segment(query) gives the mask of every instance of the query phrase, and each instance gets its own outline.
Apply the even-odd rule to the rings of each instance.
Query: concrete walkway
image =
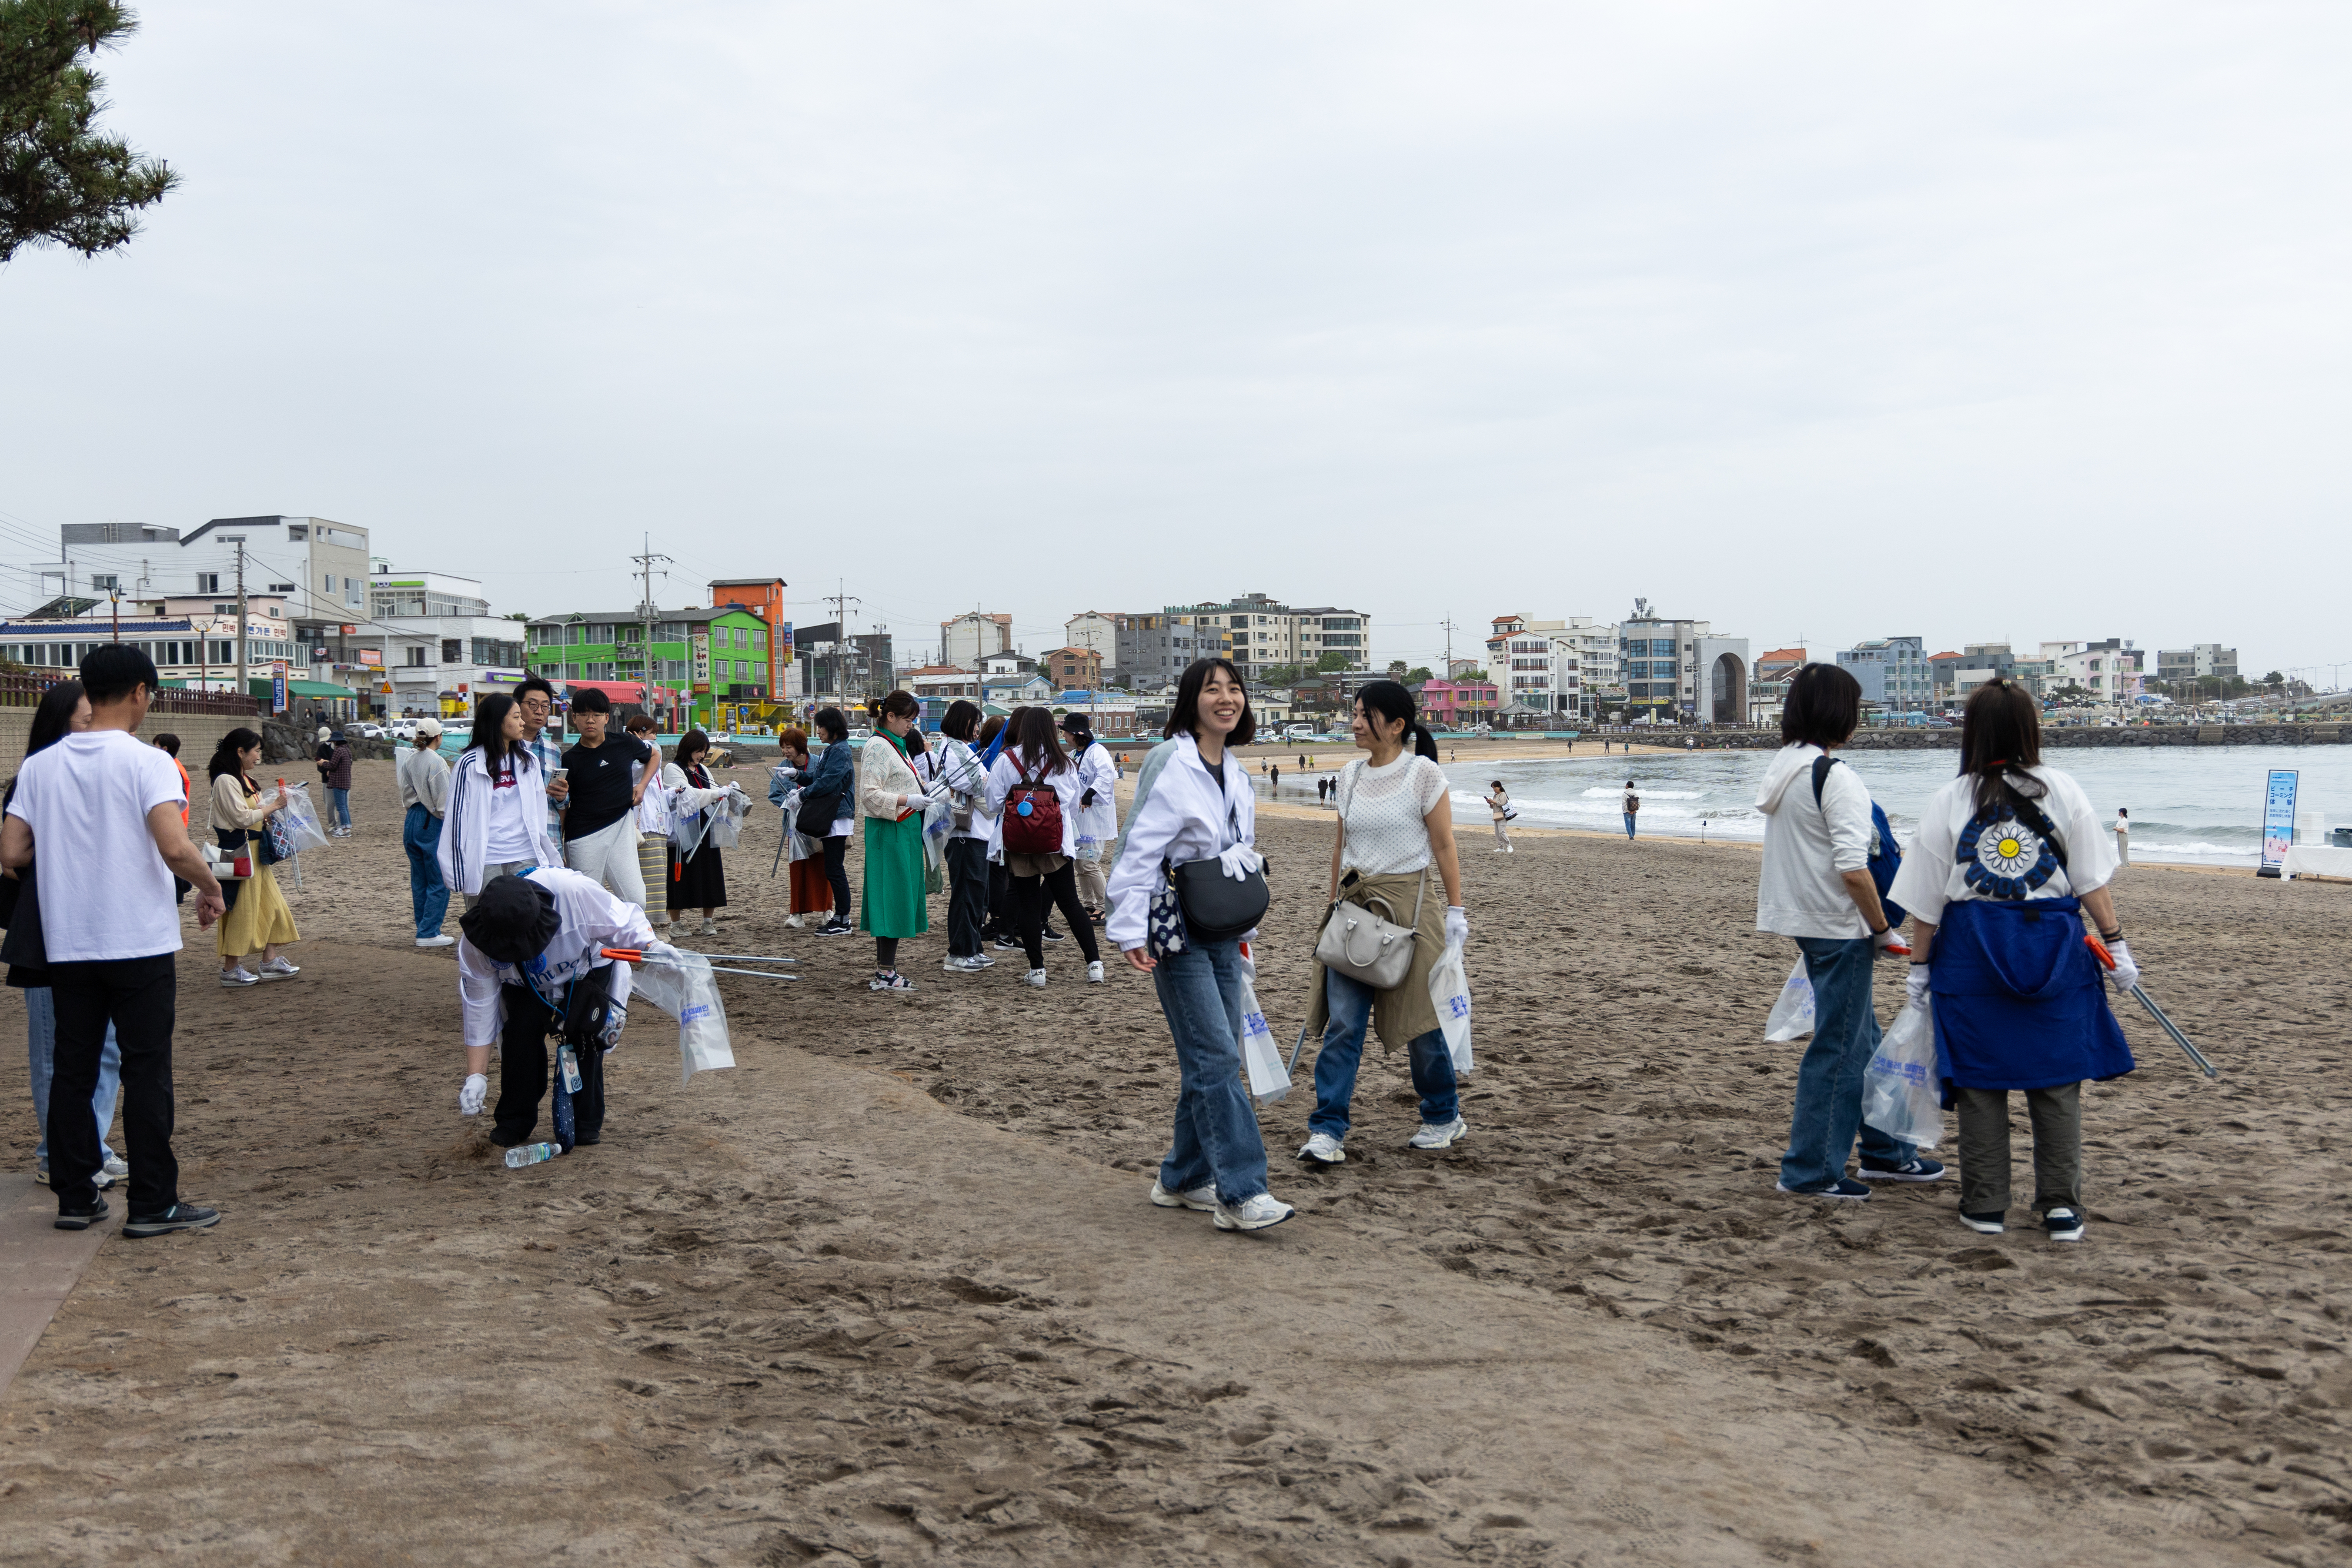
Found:
[[[55,1228],[56,1199],[49,1187],[37,1183],[30,1174],[0,1176],[0,1395],[4,1395],[59,1308],[119,1220],[116,1217],[88,1231],[67,1231]],[[118,1218],[121,1204],[111,1203]]]

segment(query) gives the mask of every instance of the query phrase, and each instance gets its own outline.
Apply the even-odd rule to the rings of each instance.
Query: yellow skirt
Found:
[[[262,952],[268,945],[293,943],[299,938],[290,909],[278,885],[272,867],[257,867],[253,875],[240,884],[236,904],[217,925],[217,951],[222,957],[240,957]]]

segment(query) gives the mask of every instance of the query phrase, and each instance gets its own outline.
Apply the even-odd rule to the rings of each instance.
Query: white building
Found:
[[[1293,607],[1272,601],[1262,593],[1251,593],[1226,602],[1169,607],[1167,615],[1194,617],[1208,624],[1222,622],[1230,645],[1223,651],[1248,677],[1262,670],[1292,667],[1311,673],[1318,670],[1327,653],[1339,656],[1334,670],[1366,671],[1370,668],[1371,618],[1359,611],[1333,606]]]
[[[1574,711],[1555,701],[1570,689],[1556,685],[1561,677],[1574,674],[1581,688],[1581,671],[1556,667],[1554,636],[1570,630],[1567,622],[1533,620],[1519,614],[1494,616],[1487,643],[1487,678],[1496,685],[1498,705],[1507,711],[1514,705],[1545,714]]]
[[[375,710],[390,715],[468,716],[483,695],[511,692],[526,675],[524,622],[491,616],[479,581],[432,571],[386,571],[371,577],[369,623],[356,638],[338,638],[316,647],[315,667],[333,669],[351,685],[366,689]]]
[[[64,573],[104,594],[110,587],[140,599],[189,596],[233,600],[236,591],[241,540],[247,597],[268,597],[282,602],[298,643],[314,645],[368,618],[367,582],[370,572],[368,529],[318,517],[268,515],[215,518],[184,534],[175,528],[135,523],[67,524],[59,528]],[[307,646],[300,662],[310,664]]]
[[[1071,616],[1066,622],[1064,646],[1090,650],[1098,656],[1106,674],[1113,669],[1118,662],[1119,621],[1123,618],[1114,613],[1088,612]]]
[[[2041,643],[2042,656],[2053,666],[2045,682],[2045,689],[2054,691],[2078,685],[2095,701],[2108,704],[2126,702],[2139,695],[2143,678],[2143,654],[2130,641],[2110,638],[2096,642],[2066,642]]]
[[[1659,722],[1674,720],[1738,725],[1748,722],[1748,640],[1717,636],[1709,622],[1658,617],[1638,600],[1635,615],[1619,623],[1619,652],[1628,709],[1650,714]]]
[[[1012,616],[1001,613],[983,613],[975,610],[941,623],[940,663],[967,669],[977,668],[982,658],[1013,649]]]

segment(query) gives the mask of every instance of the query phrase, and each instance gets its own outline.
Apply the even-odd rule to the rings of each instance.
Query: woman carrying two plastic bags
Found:
[[[1264,1142],[1243,1078],[1242,1038],[1250,987],[1242,949],[1247,932],[1195,929],[1176,882],[1222,878],[1246,889],[1264,863],[1255,850],[1254,796],[1247,778],[1227,747],[1249,744],[1255,731],[1242,677],[1230,660],[1197,659],[1181,677],[1163,746],[1155,748],[1140,768],[1129,821],[1108,886],[1113,910],[1106,932],[1134,970],[1151,976],[1176,1047],[1181,1075],[1171,1145],[1150,1195],[1158,1207],[1212,1212],[1221,1230],[1258,1230],[1280,1224],[1296,1211],[1269,1194]]]
[[[1317,1103],[1299,1159],[1322,1166],[1344,1163],[1351,1105],[1368,1025],[1391,1048],[1405,1046],[1422,1121],[1407,1146],[1424,1151],[1443,1150],[1467,1134],[1459,1109],[1455,1065],[1433,995],[1432,977],[1442,962],[1456,961],[1468,932],[1447,784],[1432,736],[1418,721],[1414,697],[1398,682],[1368,683],[1356,700],[1352,727],[1357,746],[1370,754],[1346,765],[1338,782],[1339,825],[1331,862],[1329,909],[1318,945],[1307,1029],[1322,1037],[1315,1068]],[[1391,959],[1399,975],[1384,987],[1356,961],[1376,956],[1384,937],[1390,946],[1410,940],[1410,960]],[[1441,879],[1443,898],[1429,897],[1432,869]]]

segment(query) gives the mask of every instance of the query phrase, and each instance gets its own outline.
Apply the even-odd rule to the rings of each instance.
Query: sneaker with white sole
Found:
[[[1466,1135],[1466,1123],[1458,1115],[1451,1123],[1441,1124],[1423,1124],[1408,1143],[1408,1148],[1427,1151],[1444,1150]]]
[[[869,991],[912,991],[915,988],[915,983],[895,971],[877,971],[869,980]]]
[[[1024,945],[1015,937],[1001,936],[993,939],[994,948],[1004,951],[1020,951]]]
[[[1347,1157],[1342,1143],[1327,1133],[1317,1132],[1312,1134],[1297,1154],[1299,1160],[1323,1166],[1337,1166],[1344,1163]]]
[[[803,925],[803,916],[796,915],[788,915],[784,922],[786,928],[793,929],[802,928]]]
[[[1865,1157],[1861,1160],[1856,1174],[1864,1181],[1929,1182],[1941,1179],[1948,1174],[1947,1167],[1940,1162],[1918,1156],[1898,1165]]]
[[[1213,1222],[1218,1229],[1239,1231],[1259,1230],[1277,1225],[1296,1215],[1296,1208],[1275,1198],[1269,1194],[1260,1194],[1236,1205],[1219,1204],[1213,1214]]]
[[[1964,1225],[1979,1234],[1995,1235],[2002,1234],[2005,1229],[2005,1214],[2000,1211],[1990,1211],[1976,1213],[1962,1211],[1958,1217]]]
[[[100,1173],[110,1181],[126,1179],[131,1171],[126,1161],[118,1155],[104,1159]]]
[[[2043,1230],[2053,1242],[2079,1242],[2084,1234],[2085,1221],[2079,1209],[2063,1206],[2048,1209],[2043,1219]]]
[[[300,968],[281,956],[263,964],[257,972],[260,979],[268,980],[289,977],[299,975]]]
[[[1087,968],[1087,977],[1089,984],[1101,984],[1105,982],[1104,964],[1099,960],[1088,962]]]
[[[715,920],[706,919],[700,923],[697,935],[703,936],[713,936],[719,935],[719,928]]]
[[[414,945],[419,948],[430,948],[435,949],[450,946],[455,944],[456,938],[446,935],[436,936],[417,938]]]
[[[220,984],[226,987],[250,987],[259,983],[260,977],[246,969],[241,965],[232,969],[222,971],[220,975]]]
[[[1776,1182],[1776,1191],[1793,1196],[1806,1196],[1842,1200],[1867,1200],[1872,1195],[1869,1186],[1850,1177],[1841,1176],[1829,1186],[1816,1189],[1793,1189],[1787,1186],[1784,1181]]]
[[[974,962],[973,957],[949,956],[941,965],[942,972],[950,974],[977,973],[982,966]]]
[[[1028,970],[1025,977],[1027,984],[1034,988],[1044,988],[1047,982],[1047,973],[1043,967]]]
[[[1177,1207],[1203,1212],[1214,1211],[1218,1206],[1213,1182],[1180,1192],[1168,1190],[1155,1177],[1149,1198],[1154,1206],[1173,1208]]]

